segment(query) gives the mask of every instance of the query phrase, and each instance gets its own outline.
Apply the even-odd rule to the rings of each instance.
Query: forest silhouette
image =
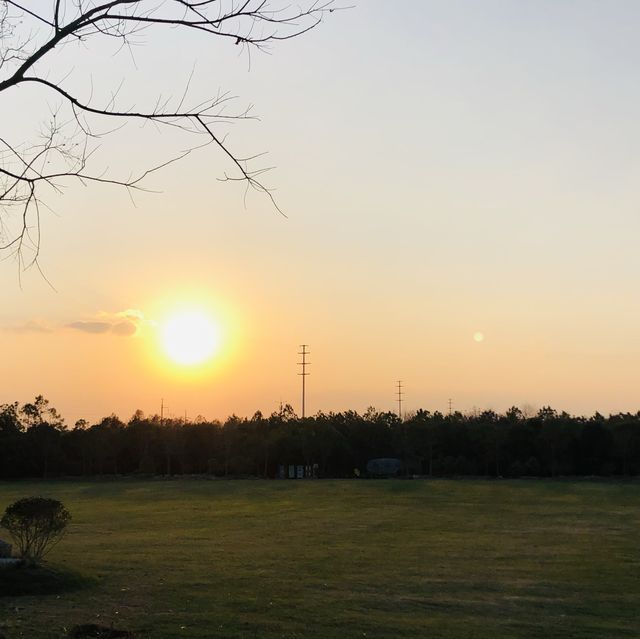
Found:
[[[379,412],[372,408],[361,414],[354,411],[322,413],[301,419],[288,404],[267,417],[258,412],[249,419],[232,415],[223,422],[201,418],[190,421],[144,415],[138,410],[126,423],[113,414],[92,425],[81,419],[71,428],[43,396],[38,396],[33,402],[22,405],[16,403],[0,405],[0,478],[141,475],[206,475],[232,477],[277,477],[283,465],[316,465],[318,477],[341,477],[366,476],[367,461],[376,458],[396,458],[402,461],[401,475],[514,477],[603,476],[627,476],[640,474],[640,413],[621,413],[606,417],[597,413],[590,417],[574,416],[546,407],[529,416],[514,406],[502,415],[491,410],[449,414],[420,410],[401,419],[393,412]]]

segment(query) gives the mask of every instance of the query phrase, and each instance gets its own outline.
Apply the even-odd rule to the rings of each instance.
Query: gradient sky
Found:
[[[135,208],[121,189],[71,184],[44,215],[41,266],[54,291],[34,268],[23,275],[21,288],[12,262],[0,263],[2,380],[0,402],[28,401],[41,392],[72,422],[81,417],[92,421],[114,411],[126,420],[136,408],[156,413],[163,397],[169,414],[213,417],[275,410],[282,400],[300,409],[297,344],[310,344],[313,375],[308,380],[308,410],[394,409],[395,380],[404,379],[407,409],[446,410],[450,396],[456,409],[549,405],[576,413],[637,411],[640,379],[640,253],[636,248],[640,229],[640,5],[635,1],[405,0],[401,3],[363,0],[352,10],[332,14],[318,30],[248,60],[232,48],[192,35],[146,33],[147,45],[136,48],[136,69],[123,52],[114,65],[108,47],[62,50],[51,73],[54,79],[72,69],[68,84],[87,94],[91,75],[96,96],[108,95],[123,75],[122,103],[154,103],[157,94],[179,93],[196,61],[192,94],[203,97],[222,89],[239,96],[238,106],[253,103],[261,121],[235,124],[228,141],[240,155],[269,150],[268,164],[278,167],[267,177],[287,218],[280,216],[263,197],[251,193],[244,207],[242,187],[216,181],[230,166],[210,147],[151,177],[147,185],[162,192],[137,194]],[[199,374],[182,372],[159,355],[154,326],[178,307],[202,306],[220,320],[226,338],[219,358]],[[180,138],[132,128],[104,144],[105,163],[127,173],[181,147]],[[21,90],[0,106],[2,128],[28,135],[41,124],[42,93]],[[144,314],[135,336],[87,332],[79,322],[120,323],[127,308]]]

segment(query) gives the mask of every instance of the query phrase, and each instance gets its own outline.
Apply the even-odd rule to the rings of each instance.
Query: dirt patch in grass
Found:
[[[128,631],[111,628],[94,624],[86,624],[84,625],[76,626],[69,632],[68,637],[70,639],[134,639],[134,635]]]

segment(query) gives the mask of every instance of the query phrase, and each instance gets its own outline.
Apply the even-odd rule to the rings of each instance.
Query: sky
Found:
[[[100,41],[62,49],[45,72],[83,94],[106,99],[124,79],[118,98],[122,104],[154,104],[158,96],[180,96],[190,73],[193,100],[227,90],[261,119],[230,126],[228,142],[240,155],[269,151],[263,165],[276,167],[266,177],[286,218],[263,196],[217,179],[233,169],[222,155],[209,146],[147,178],[148,191],[130,196],[118,187],[67,184],[61,194],[52,194],[42,215],[41,266],[20,274],[11,259],[0,263],[0,348],[2,352],[0,402],[27,401],[42,393],[71,423],[80,418],[95,421],[113,412],[126,420],[137,409],[180,416],[217,418],[275,411],[282,401],[300,410],[299,344],[310,345],[307,411],[395,409],[396,380],[404,380],[405,409],[456,410],[548,405],[577,414],[639,410],[640,304],[639,296],[640,166],[640,5],[633,1],[405,0],[401,3],[361,0],[350,10],[333,13],[314,31],[247,58],[234,47],[192,34],[147,32],[131,56]],[[206,365],[189,368],[170,361],[162,350],[162,323],[184,309],[199,309],[219,328],[220,350]],[[102,143],[100,162],[125,176],[185,147],[179,134],[134,126],[113,134]],[[33,136],[54,101],[34,88],[1,96],[1,129],[18,139]]]

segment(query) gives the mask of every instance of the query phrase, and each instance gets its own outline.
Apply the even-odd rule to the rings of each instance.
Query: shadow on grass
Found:
[[[71,570],[48,566],[40,566],[32,567],[21,565],[0,570],[0,597],[38,596],[59,594],[83,589],[93,586],[96,580]]]

